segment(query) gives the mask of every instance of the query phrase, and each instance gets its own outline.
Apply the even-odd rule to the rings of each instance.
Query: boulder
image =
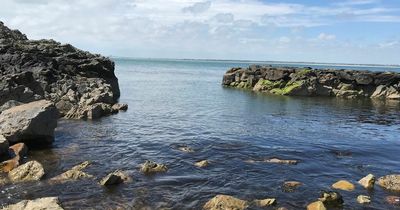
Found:
[[[317,202],[310,203],[307,207],[307,210],[327,210],[323,202],[319,201],[315,201]]]
[[[1,209],[4,210],[63,210],[57,197],[47,197],[45,198],[41,198],[33,200],[24,200],[15,204],[10,205],[3,208]]]
[[[375,176],[372,174],[368,174],[367,176],[359,180],[358,183],[364,187],[364,188],[368,189],[372,189],[374,187],[375,181]]]
[[[146,162],[141,165],[140,171],[145,174],[150,174],[155,173],[166,172],[168,169],[166,165],[153,162],[154,161],[144,161]]]
[[[387,190],[395,191],[400,192],[400,174],[392,174],[394,175],[389,175],[381,177],[378,180],[378,185]]]
[[[248,202],[228,195],[217,195],[206,203],[203,207],[204,210],[242,210],[247,209],[249,205]]]
[[[207,166],[211,163],[207,160],[201,160],[203,161],[199,161],[194,164],[196,166],[200,168],[208,167]]]
[[[128,182],[132,179],[126,173],[120,170],[118,170],[109,174],[105,177],[99,182],[102,185],[107,186],[111,185],[115,185],[126,182]]]
[[[367,204],[371,203],[371,198],[369,196],[363,195],[359,195],[357,198],[357,202],[361,204]]]
[[[255,200],[253,202],[254,204],[259,207],[263,207],[262,208],[274,205],[276,205],[276,203],[277,203],[275,198],[265,198],[267,199]]]
[[[10,180],[13,182],[18,182],[33,181],[37,181],[41,179],[44,176],[45,172],[43,167],[39,162],[35,161],[31,161],[19,166],[11,171],[10,171],[8,175]]]
[[[342,197],[339,193],[331,191],[327,192],[323,191],[320,196],[319,201],[323,202],[324,205],[332,207],[340,207],[342,206],[344,202]]]
[[[8,155],[9,143],[7,139],[2,135],[0,135],[0,158],[5,157],[9,156]]]
[[[49,101],[41,100],[17,106],[2,112],[0,115],[0,131],[3,136],[12,144],[20,142],[24,142],[28,144],[34,145],[38,145],[49,144],[53,142],[54,138],[54,131],[57,126],[58,112],[54,105]]]
[[[88,167],[91,163],[88,161],[86,161],[82,163],[73,167],[69,170],[57,176],[50,179],[50,182],[54,183],[55,182],[62,182],[71,181],[89,178],[93,178],[93,176],[82,171],[83,170]]]
[[[355,186],[351,183],[345,180],[341,180],[337,182],[332,185],[333,190],[334,189],[337,189],[347,191],[353,191],[355,188]]]

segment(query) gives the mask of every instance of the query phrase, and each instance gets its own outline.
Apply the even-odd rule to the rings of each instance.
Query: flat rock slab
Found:
[[[59,201],[57,197],[47,197],[45,198],[41,198],[33,200],[24,200],[15,204],[10,205],[3,208],[0,210],[62,210],[64,209],[60,206]]]
[[[57,110],[53,103],[45,100],[41,100],[14,107],[4,111],[0,115],[0,132],[8,141],[11,144],[19,142],[24,142],[30,145],[40,145],[53,143],[54,137],[54,131],[57,126],[57,120],[59,115]]]

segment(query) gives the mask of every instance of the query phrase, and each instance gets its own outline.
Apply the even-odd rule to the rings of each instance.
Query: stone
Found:
[[[207,160],[201,160],[203,161],[199,161],[194,164],[196,166],[200,168],[208,167],[207,166],[211,163]]]
[[[45,198],[40,198],[33,200],[24,200],[15,204],[10,205],[3,208],[1,209],[4,210],[63,210],[57,197],[47,197]]]
[[[400,206],[400,197],[396,196],[387,196],[385,199],[385,200],[388,204],[396,206]]]
[[[204,210],[242,210],[247,209],[249,205],[247,201],[236,198],[232,196],[226,195],[217,195],[206,203],[203,207]]]
[[[295,181],[286,181],[285,183],[284,181],[282,188],[284,192],[294,192],[296,189],[302,185],[303,185],[303,183]]]
[[[378,185],[387,190],[395,191],[400,192],[400,174],[392,174],[394,175],[389,175],[381,177],[378,180]]]
[[[122,183],[130,181],[131,179],[125,172],[118,170],[109,174],[100,181],[100,184],[106,186],[112,185],[116,185]]]
[[[367,204],[371,203],[371,198],[369,196],[363,195],[359,195],[357,198],[357,202],[361,204]]]
[[[147,174],[155,173],[166,172],[168,169],[166,165],[153,162],[154,161],[144,161],[146,162],[142,164],[140,170],[142,173]]]
[[[368,189],[372,189],[374,187],[375,181],[375,176],[372,174],[368,174],[367,176],[359,180],[358,183],[364,187],[364,188]]]
[[[327,206],[338,207],[342,206],[344,202],[342,197],[339,193],[331,191],[327,192],[323,191],[321,194],[319,199],[318,200],[322,202]]]
[[[93,176],[82,171],[92,164],[88,161],[86,161],[82,163],[73,167],[69,170],[57,176],[50,179],[50,182],[54,183],[55,182],[62,182],[78,180],[90,178],[93,178]]]
[[[118,104],[114,104],[112,107],[113,110],[118,111],[127,111],[128,109],[128,104],[124,104],[116,103]]]
[[[37,146],[38,145],[49,144],[53,142],[54,138],[54,131],[57,126],[58,112],[54,105],[50,101],[42,100],[29,103],[14,107],[4,111],[0,115],[0,131],[3,136],[7,139],[10,144],[18,143],[19,142],[23,142]]]
[[[337,189],[347,191],[353,191],[355,188],[355,186],[351,183],[345,180],[341,180],[337,182],[332,185],[333,190],[334,189]]]
[[[19,156],[17,156],[13,158],[3,162],[0,165],[0,167],[3,172],[7,173],[16,168],[20,165],[21,161],[21,160]]]
[[[35,161],[31,161],[19,166],[11,171],[10,171],[8,175],[10,180],[13,182],[18,182],[33,181],[37,181],[41,179],[44,176],[45,172],[43,167],[39,162]]]
[[[276,202],[276,199],[272,198],[268,198],[266,199],[258,200],[254,200],[254,204],[259,207],[266,207],[274,205],[278,202]]]
[[[2,135],[0,135],[0,158],[3,157],[4,157],[8,156],[9,144],[8,140]]]
[[[8,101],[1,106],[0,107],[0,113],[4,111],[5,110],[9,109],[16,106],[22,105],[23,103],[13,100],[9,100],[11,101]]]
[[[183,152],[189,153],[193,153],[194,151],[191,147],[187,146],[182,146],[178,147],[178,151],[179,150]]]
[[[27,148],[26,144],[22,143],[19,143],[15,144],[9,147],[9,151],[11,152],[13,157],[18,156],[23,157],[27,155],[28,151],[28,146]]]
[[[285,164],[295,165],[298,164],[298,160],[287,160],[276,158],[270,158],[272,159],[267,159],[262,162],[270,163]]]
[[[319,201],[315,201],[317,202],[310,203],[307,207],[307,210],[327,210],[323,202]]]

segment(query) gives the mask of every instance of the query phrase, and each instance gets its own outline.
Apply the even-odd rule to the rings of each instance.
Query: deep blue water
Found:
[[[31,151],[30,158],[39,160],[46,167],[47,175],[45,181],[1,188],[0,203],[4,204],[17,202],[23,199],[57,195],[66,209],[138,209],[146,207],[150,209],[201,209],[205,202],[217,194],[227,194],[248,200],[275,197],[278,201],[277,207],[283,206],[289,209],[302,209],[309,203],[317,199],[321,190],[329,190],[331,184],[343,178],[355,183],[370,172],[378,176],[400,172],[399,156],[400,152],[400,103],[393,101],[347,100],[332,98],[313,98],[274,96],[221,87],[222,76],[229,67],[250,65],[245,62],[153,60],[137,59],[116,59],[116,69],[122,91],[121,102],[130,104],[127,112],[93,121],[60,121],[56,134],[56,141],[52,149]],[[87,171],[99,178],[116,169],[126,170],[134,178],[134,182],[107,189],[99,186],[94,179],[50,186],[46,180],[85,160],[95,161]],[[396,193],[386,192],[376,185],[375,190],[368,192],[358,185],[354,192],[341,192],[345,201],[345,209],[391,209],[384,201],[384,197]],[[137,167],[146,160],[152,160],[166,164],[169,169],[168,173],[151,176],[142,176]],[[282,165],[263,163],[245,163],[250,159],[262,159],[272,157],[300,160],[298,165]],[[293,180],[303,182],[303,186],[293,193],[282,192],[282,182]],[[355,202],[359,194],[372,195],[372,204],[363,207]],[[374,66],[354,68],[380,71],[400,71],[400,69]],[[196,168],[192,163],[204,159],[210,160],[212,165],[203,169]],[[184,153],[176,149],[180,144],[194,148],[195,153]],[[325,68],[330,66],[313,66]],[[342,157],[338,153],[347,154]]]

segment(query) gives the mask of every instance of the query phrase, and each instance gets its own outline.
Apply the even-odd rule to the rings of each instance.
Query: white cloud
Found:
[[[324,41],[328,41],[335,40],[336,38],[336,36],[332,34],[321,33],[318,35],[318,39]]]
[[[211,7],[211,1],[207,1],[203,2],[199,2],[187,7],[185,7],[181,10],[184,12],[188,12],[196,14],[205,12],[206,11]]]

